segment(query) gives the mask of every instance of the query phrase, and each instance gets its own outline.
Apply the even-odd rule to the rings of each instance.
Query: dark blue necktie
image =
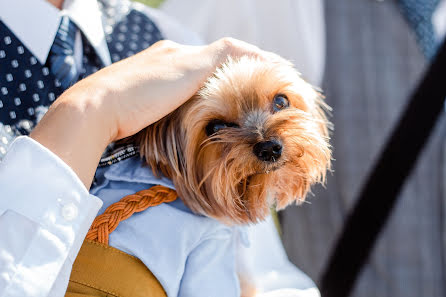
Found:
[[[439,41],[436,39],[432,22],[432,16],[440,0],[398,0],[399,4],[406,19],[415,32],[419,44],[424,55],[429,59],[433,58],[439,45]]]
[[[78,29],[74,23],[70,20],[68,16],[63,16],[53,44],[48,57],[47,64],[50,70],[59,81],[61,85],[65,89],[76,82],[79,76],[79,72],[76,68],[76,65],[74,57],[74,47],[76,34]]]

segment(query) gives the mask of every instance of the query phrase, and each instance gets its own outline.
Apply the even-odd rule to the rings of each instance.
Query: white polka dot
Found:
[[[13,68],[17,68],[19,65],[18,61],[15,59],[11,61],[11,64]]]
[[[0,108],[2,108],[3,107],[3,103],[0,99]]]
[[[35,65],[37,62],[37,60],[34,56],[30,58],[30,61],[31,65]]]
[[[113,19],[109,18],[107,18],[106,21],[107,25],[113,26],[115,23],[115,21]]]
[[[96,67],[92,67],[92,73],[94,73],[98,71],[98,68]]]
[[[142,37],[148,41],[150,41],[152,39],[152,35],[148,33],[144,33],[143,35],[144,36]]]
[[[54,83],[56,87],[60,87],[61,85],[60,81],[56,78],[54,81]]]
[[[48,76],[49,75],[49,71],[48,67],[43,67],[42,70],[42,72],[44,76]]]
[[[139,35],[135,34],[131,34],[130,37],[131,40],[135,40],[135,41],[139,39]]]
[[[11,40],[10,36],[6,36],[5,38],[4,36],[4,43],[7,45],[11,44]]]
[[[27,111],[30,116],[34,115],[35,111],[34,112],[34,108],[31,107],[27,109]]]
[[[19,99],[18,97],[14,99],[14,102],[16,106],[22,105],[21,104],[21,102],[20,97]]]
[[[66,56],[64,59],[64,63],[68,64],[69,65],[74,65],[75,63],[74,57],[72,56]]]
[[[152,31],[153,29],[153,25],[149,23],[145,25],[145,29],[149,31]]]
[[[2,87],[1,90],[1,91],[3,95],[7,95],[8,93],[8,89],[6,87]]]
[[[24,71],[25,77],[28,78],[32,76],[32,72],[28,69]]]
[[[36,102],[40,101],[40,97],[39,94],[35,93],[32,95],[34,101]]]
[[[124,47],[123,46],[122,44],[118,42],[118,43],[115,44],[115,46],[116,50],[121,51],[122,51]]]
[[[143,48],[147,48],[151,45],[147,42],[143,42],[142,44]]]
[[[20,91],[26,91],[26,85],[24,83],[20,83],[22,84],[19,84],[19,87]]]
[[[113,16],[115,13],[115,9],[111,7],[106,9],[106,13],[110,16]]]
[[[119,9],[121,13],[122,14],[124,15],[128,13],[129,9],[129,6],[127,5],[125,6],[123,5],[119,7],[121,9]]]
[[[141,30],[139,26],[138,25],[134,25],[133,24],[132,29],[135,33],[139,33]]]
[[[16,117],[16,113],[14,111],[10,111],[10,113],[9,114],[11,119],[15,119]]]
[[[4,50],[0,50],[0,58],[5,58],[6,56],[6,54]]]
[[[20,46],[17,47],[17,51],[19,54],[23,54],[24,52],[24,47],[20,45]]]
[[[43,89],[44,88],[44,84],[42,80],[38,80],[37,83],[37,85],[39,89]]]
[[[119,26],[119,30],[122,32],[124,32],[124,33],[128,31],[128,29],[126,25],[123,24]]]
[[[123,42],[121,41],[125,41],[126,38],[124,34],[121,33],[117,35],[119,36],[117,37],[119,41]]]
[[[110,34],[114,31],[113,30],[112,26],[108,25],[105,27],[105,32],[106,34]]]
[[[126,53],[127,57],[129,57],[135,54],[134,53],[133,51],[129,51]]]
[[[19,122],[20,127],[25,129],[29,131],[31,128],[32,124],[33,123],[28,120],[23,120]]]
[[[54,101],[55,99],[55,94],[52,92],[51,91],[48,95],[50,101]]]
[[[112,37],[110,35],[106,37],[106,40],[109,44],[112,40]]]
[[[13,81],[13,77],[11,73],[7,73],[9,74],[6,74],[6,78],[7,82],[9,82]]]
[[[138,15],[137,15],[132,19],[137,23],[139,23],[141,21],[141,17]]]
[[[119,60],[120,59],[119,55],[115,54],[113,54],[112,57],[113,61],[115,62]]]
[[[132,50],[136,50],[137,48],[137,44],[135,42],[131,42],[130,45],[130,47]]]

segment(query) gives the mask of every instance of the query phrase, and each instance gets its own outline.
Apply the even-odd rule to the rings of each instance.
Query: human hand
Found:
[[[87,188],[89,187],[102,152],[110,142],[129,136],[148,126],[174,110],[195,94],[205,81],[228,56],[237,57],[245,55],[256,56],[261,59],[274,59],[274,55],[244,42],[229,38],[224,38],[206,46],[187,46],[168,41],[159,41],[149,48],[134,56],[114,64],[101,70],[76,84],[64,93],[56,100],[40,123],[36,127],[30,136],[57,155],[74,170]]]
[[[112,120],[116,125],[113,132],[112,140],[120,139],[131,135],[163,117],[178,107],[194,95],[216,68],[227,59],[228,55],[235,56],[249,55],[264,58],[271,54],[262,51],[255,46],[236,40],[227,38],[222,39],[207,46],[185,46],[166,40],[158,42],[148,49],[133,57],[117,63],[103,70],[90,80],[90,84],[97,84],[99,79],[111,95],[105,102],[111,108],[109,116],[116,116]]]

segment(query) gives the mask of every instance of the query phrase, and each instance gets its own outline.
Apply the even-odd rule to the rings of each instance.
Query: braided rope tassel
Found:
[[[176,192],[173,190],[163,186],[158,185],[124,197],[119,201],[109,206],[104,213],[96,217],[91,226],[87,234],[86,239],[94,241],[108,245],[109,238],[109,234],[115,230],[121,221],[125,220],[130,217],[133,213],[143,211],[149,207],[158,205],[162,203],[167,203],[176,200],[177,196]]]

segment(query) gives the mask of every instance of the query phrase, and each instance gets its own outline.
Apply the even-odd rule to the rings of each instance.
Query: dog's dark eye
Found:
[[[289,102],[286,96],[281,94],[277,95],[276,95],[273,100],[273,111],[276,112],[277,112],[288,107],[289,107]]]
[[[216,133],[225,128],[232,127],[239,127],[237,124],[233,123],[228,123],[221,120],[211,120],[207,125],[205,129],[207,135],[210,136]]]

